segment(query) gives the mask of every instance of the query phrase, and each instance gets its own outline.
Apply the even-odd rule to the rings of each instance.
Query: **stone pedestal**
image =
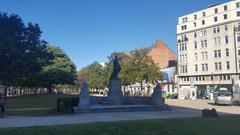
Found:
[[[151,98],[152,105],[162,107],[164,105],[162,96],[162,92],[161,88],[159,84],[158,83],[154,89],[154,91]]]
[[[111,101],[113,105],[119,105],[121,104],[121,100],[123,96],[123,94],[121,88],[121,80],[117,79],[113,79],[115,80],[110,80],[109,83],[109,88],[108,97],[110,101]]]
[[[89,91],[88,86],[86,82],[85,81],[82,85],[79,98],[78,108],[88,108],[90,104],[89,95]]]

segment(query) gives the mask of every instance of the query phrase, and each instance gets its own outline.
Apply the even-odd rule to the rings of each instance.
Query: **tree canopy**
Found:
[[[42,67],[41,73],[42,79],[42,85],[46,86],[49,89],[49,93],[52,93],[52,85],[55,84],[74,84],[74,81],[76,77],[76,68],[74,64],[70,59],[67,54],[66,54],[58,47],[56,47],[48,45],[46,51],[47,49],[47,52],[53,56],[53,57],[48,60],[46,65]]]
[[[154,83],[158,80],[162,80],[162,74],[159,69],[157,65],[154,62],[151,57],[148,56],[148,51],[149,50],[145,49],[136,50],[138,49],[135,50],[128,53],[124,52],[115,52],[113,53],[108,57],[109,61],[104,67],[99,64],[100,63],[95,62],[92,64],[82,69],[78,72],[78,77],[82,79],[83,78],[86,80],[91,88],[99,87],[99,86],[103,87],[107,87],[107,85],[109,78],[110,73],[111,75],[113,64],[114,56],[116,55],[119,57],[120,61],[119,60],[122,69],[119,75],[119,76],[122,81],[123,86],[127,86],[137,82],[142,83],[143,81],[147,82]]]
[[[66,54],[59,48],[47,45],[47,42],[41,39],[42,32],[38,24],[29,23],[25,24],[21,18],[17,15],[13,14],[9,15],[6,13],[0,13],[0,83],[6,87],[12,86],[21,87],[45,87],[47,83],[49,87],[50,84],[66,83],[68,84],[72,83],[75,78],[75,74],[76,70],[75,66]]]

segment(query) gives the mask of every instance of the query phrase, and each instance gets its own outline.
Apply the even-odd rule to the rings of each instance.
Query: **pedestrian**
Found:
[[[5,106],[5,99],[2,93],[0,93],[0,102],[1,114],[1,118],[4,118]]]

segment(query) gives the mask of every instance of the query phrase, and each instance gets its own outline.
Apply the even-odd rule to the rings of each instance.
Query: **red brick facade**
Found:
[[[161,69],[169,67],[169,61],[176,61],[176,54],[163,42],[159,40],[151,47],[150,51],[148,55],[151,56],[154,61]]]

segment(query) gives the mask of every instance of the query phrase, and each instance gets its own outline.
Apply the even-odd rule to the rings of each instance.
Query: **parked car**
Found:
[[[213,102],[214,104],[225,105],[232,105],[231,94],[231,92],[226,89],[221,89],[220,87],[220,90],[213,93]]]

